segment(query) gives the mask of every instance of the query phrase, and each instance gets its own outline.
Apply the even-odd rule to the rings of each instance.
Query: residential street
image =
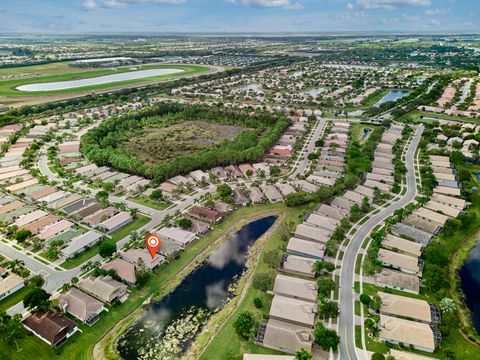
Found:
[[[352,237],[345,251],[342,263],[340,278],[340,316],[338,326],[338,333],[341,338],[338,359],[343,360],[367,360],[363,352],[357,350],[355,346],[355,313],[354,309],[355,295],[354,287],[355,279],[355,262],[363,241],[377,224],[380,224],[396,210],[402,208],[414,199],[417,193],[414,164],[414,155],[423,131],[423,124],[417,128],[417,130],[406,154],[407,180],[407,191],[400,200],[392,204],[378,213],[374,215],[359,228]]]

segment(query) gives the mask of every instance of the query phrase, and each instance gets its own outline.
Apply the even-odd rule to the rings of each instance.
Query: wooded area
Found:
[[[162,103],[141,110],[109,118],[83,136],[81,140],[81,148],[86,157],[99,165],[107,165],[128,173],[141,175],[151,179],[156,183],[162,182],[171,177],[198,169],[207,170],[213,167],[240,163],[261,161],[264,154],[281,135],[291,122],[287,118],[265,112],[257,112],[253,114],[248,112],[230,109]],[[225,140],[215,145],[197,153],[178,157],[171,161],[154,165],[145,163],[127,149],[120,144],[128,140],[133,131],[153,126],[158,127],[170,125],[181,121],[204,121],[227,125],[238,125],[247,128],[232,140]]]

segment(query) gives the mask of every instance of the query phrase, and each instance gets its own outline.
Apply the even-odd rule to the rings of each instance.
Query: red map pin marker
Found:
[[[160,245],[160,239],[157,235],[153,234],[149,234],[146,239],[146,245],[152,257],[152,259],[154,258]]]

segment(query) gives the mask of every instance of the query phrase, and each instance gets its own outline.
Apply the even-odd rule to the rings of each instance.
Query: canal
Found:
[[[138,359],[142,360],[157,359],[165,360],[178,358],[189,346],[200,331],[203,325],[213,313],[221,309],[232,295],[238,280],[246,269],[247,256],[250,248],[276,221],[276,216],[270,216],[252,222],[244,226],[210,254],[208,258],[190,274],[169,294],[151,305],[141,318],[125,331],[119,338],[116,345],[117,350],[123,359],[130,360]]]
[[[461,286],[465,297],[465,301],[471,313],[472,321],[473,325],[478,333],[480,333],[480,291],[479,293],[480,285],[480,238],[476,246],[471,250],[460,271]]]

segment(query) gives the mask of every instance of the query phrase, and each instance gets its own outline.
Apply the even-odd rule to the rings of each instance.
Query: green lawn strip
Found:
[[[398,290],[386,288],[379,287],[375,285],[366,283],[363,283],[363,292],[371,296],[373,295],[379,291],[387,293],[389,293],[406,297],[417,299],[426,300],[430,302],[434,301],[429,297],[425,295],[421,294],[414,294]]]
[[[170,206],[169,204],[164,203],[156,201],[144,196],[138,196],[136,197],[128,197],[127,200],[137,203],[141,205],[149,207],[158,210],[164,210]]]
[[[367,351],[376,352],[378,352],[384,354],[388,352],[390,348],[386,343],[374,341],[371,337],[366,334],[366,347]]]
[[[355,325],[355,344],[357,348],[363,349],[362,341],[361,330],[361,326],[359,325]]]
[[[233,324],[240,312],[249,311],[253,313],[258,322],[266,322],[269,312],[271,299],[269,295],[250,286],[243,301],[239,304],[235,311],[218,333],[214,337],[199,359],[202,360],[221,360],[225,359],[234,360],[241,360],[244,353],[275,354],[281,354],[277,351],[253,344],[253,340],[246,341],[238,337],[233,328]],[[275,248],[284,248],[286,244],[282,242],[281,237],[277,230],[264,247],[262,254],[266,251]],[[282,207],[286,214],[285,222],[293,221],[297,223],[302,220],[299,217],[302,211],[297,208],[290,208]],[[268,265],[264,263],[262,255],[261,255],[253,274],[263,272],[269,269]],[[254,308],[253,299],[258,296],[263,298],[264,303],[261,309]],[[197,341],[202,341],[201,336]]]
[[[357,255],[355,266],[355,274],[360,274],[360,268],[362,263],[362,259],[363,255],[359,254],[360,255]]]
[[[34,256],[35,259],[41,262],[46,265],[49,265],[50,263],[50,262],[43,258],[39,256]]]
[[[359,301],[355,301],[355,315],[360,316],[361,314],[361,303]]]
[[[23,300],[24,296],[31,290],[34,289],[34,285],[26,285],[25,287],[12,294],[1,300],[0,301],[0,310],[5,311],[7,310],[16,304]]]
[[[115,70],[106,69],[85,72],[60,74],[42,77],[30,78],[26,78],[3,81],[0,87],[0,96],[31,96],[46,95],[76,93],[87,91],[107,89],[119,86],[134,84],[140,84],[151,81],[157,80],[161,80],[207,72],[209,68],[204,66],[194,65],[181,65],[174,64],[170,65],[145,65],[139,70],[156,69],[180,69],[185,70],[178,73],[155,76],[144,78],[128,80],[68,89],[48,91],[22,91],[15,89],[22,85],[50,82],[64,81],[88,78],[116,74],[134,71],[128,68],[118,68]]]
[[[153,294],[158,294],[166,286],[173,286],[172,278],[181,270],[185,268],[197,255],[203,251],[220,235],[233,224],[237,223],[249,215],[274,208],[280,205],[272,205],[259,207],[248,207],[240,209],[229,216],[220,224],[216,226],[208,235],[197,240],[190,244],[180,257],[169,264],[161,267],[144,287],[140,290],[133,288],[128,300],[119,306],[112,307],[108,313],[104,312],[97,323],[90,327],[80,324],[83,334],[76,334],[57,350],[53,350],[52,348],[35,336],[27,336],[18,341],[21,351],[17,352],[15,345],[11,346],[0,346],[0,359],[31,360],[50,360],[54,359],[81,360],[92,359],[92,351],[96,343],[124,318],[131,314],[137,309]]]
[[[106,241],[114,241],[115,243],[122,239],[134,231],[148,223],[150,220],[150,218],[141,214],[137,214],[137,218],[129,224],[111,234],[111,240],[103,240]],[[101,241],[85,251],[61,264],[62,267],[66,269],[71,269],[76,267],[82,264],[87,261],[98,253],[101,243]]]

